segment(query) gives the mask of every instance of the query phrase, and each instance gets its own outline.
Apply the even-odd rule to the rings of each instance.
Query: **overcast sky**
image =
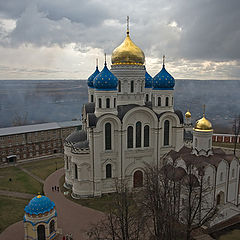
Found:
[[[16,0],[0,0],[0,79],[85,79],[95,70],[95,58],[99,58],[99,68],[103,67],[104,52],[107,53],[108,62],[110,66],[112,51],[124,40],[126,31],[126,16],[130,15],[130,35],[132,39],[145,53],[147,70],[153,76],[160,71],[162,62],[162,55],[166,54],[166,68],[175,78],[200,79],[240,79],[240,0],[125,0]]]

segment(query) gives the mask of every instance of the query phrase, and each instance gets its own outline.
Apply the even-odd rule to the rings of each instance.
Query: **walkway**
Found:
[[[16,165],[17,169],[18,168],[33,178],[39,182],[43,184],[44,184],[44,180],[43,180],[37,176],[35,175],[31,172],[24,168],[19,165]]]
[[[36,195],[26,193],[16,192],[1,190],[0,191],[0,195],[12,197],[27,199],[31,199]]]
[[[97,223],[104,215],[103,213],[80,205],[64,197],[64,195],[60,192],[52,191],[52,186],[59,186],[59,181],[61,177],[64,173],[64,168],[58,170],[52,174],[45,180],[44,189],[45,195],[47,196],[55,203],[58,215],[58,228],[62,229],[63,234],[72,233],[74,240],[85,240],[87,239],[85,234],[86,230],[90,227],[92,223]],[[5,231],[0,234],[0,240],[24,240],[24,232],[23,223],[24,222],[20,221],[8,227]]]
[[[86,240],[85,232],[89,227],[93,223],[97,223],[104,215],[103,213],[80,205],[70,200],[66,199],[62,193],[56,191],[52,192],[52,186],[59,186],[58,184],[61,177],[64,173],[64,169],[60,169],[49,176],[46,180],[44,187],[44,192],[51,200],[55,202],[57,210],[58,216],[58,228],[62,228],[63,234],[72,233],[73,235],[73,239],[82,240]]]

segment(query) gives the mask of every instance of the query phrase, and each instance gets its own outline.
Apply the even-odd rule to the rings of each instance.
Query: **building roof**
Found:
[[[79,120],[75,120],[77,121],[56,122],[46,123],[40,124],[28,125],[12,127],[4,128],[0,128],[0,136],[12,135],[17,134],[21,134],[29,132],[45,131],[47,130],[60,129],[66,127],[75,127],[80,125],[83,123]]]
[[[37,195],[39,196],[34,197],[25,208],[24,211],[29,214],[31,215],[33,214],[37,215],[39,214],[43,214],[50,211],[50,210],[54,209],[55,205],[53,201],[51,201],[48,197],[41,195]]]

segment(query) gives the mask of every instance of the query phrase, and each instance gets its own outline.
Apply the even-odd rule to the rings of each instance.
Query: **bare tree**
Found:
[[[178,239],[181,234],[181,225],[178,221],[179,213],[179,209],[180,186],[179,181],[175,175],[175,172],[172,172],[173,168],[169,169],[169,166],[163,167],[160,169],[156,166],[152,166],[148,165],[145,170],[145,183],[143,191],[144,198],[142,202],[148,218],[147,225],[149,233],[150,239],[163,240],[171,240]]]
[[[211,186],[209,186],[204,177],[204,171],[200,167],[196,172],[196,167],[192,164],[188,165],[187,174],[183,179],[182,184],[181,199],[182,197],[181,210],[181,214],[180,221],[185,225],[186,229],[186,239],[189,240],[191,239],[191,232],[196,229],[199,228],[211,220],[216,215],[218,210],[216,202],[213,197],[214,192]]]
[[[235,117],[233,122],[233,126],[232,128],[234,136],[234,155],[236,155],[236,149],[238,137],[240,133],[240,115],[239,115]]]
[[[105,219],[101,220],[98,224],[92,226],[92,227],[87,233],[89,239],[94,240],[106,239],[119,240],[140,240],[145,239],[145,221],[144,212],[139,208],[136,197],[139,194],[135,193],[133,197],[133,193],[129,191],[126,182],[122,181],[116,181],[116,193],[114,193],[112,202],[110,203],[108,212]]]

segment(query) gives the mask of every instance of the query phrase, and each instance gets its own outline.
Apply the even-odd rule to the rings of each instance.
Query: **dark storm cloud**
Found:
[[[165,53],[171,58],[201,59],[205,60],[224,61],[240,58],[240,50],[239,46],[240,34],[240,0],[200,0],[196,1],[188,0],[159,1],[147,0],[130,1],[124,0],[120,1],[110,0],[103,1],[97,0],[88,1],[78,0],[63,0],[59,1],[55,0],[12,0],[8,1],[0,0],[0,16],[11,18],[16,20],[16,28],[8,34],[9,44],[15,46],[28,43],[39,46],[48,46],[57,44],[61,46],[72,42],[76,43],[82,47],[83,51],[90,47],[95,47],[103,49],[109,53],[123,40],[125,28],[125,19],[126,15],[130,15],[131,19],[130,25],[132,38],[144,51],[147,56],[158,57]]]

